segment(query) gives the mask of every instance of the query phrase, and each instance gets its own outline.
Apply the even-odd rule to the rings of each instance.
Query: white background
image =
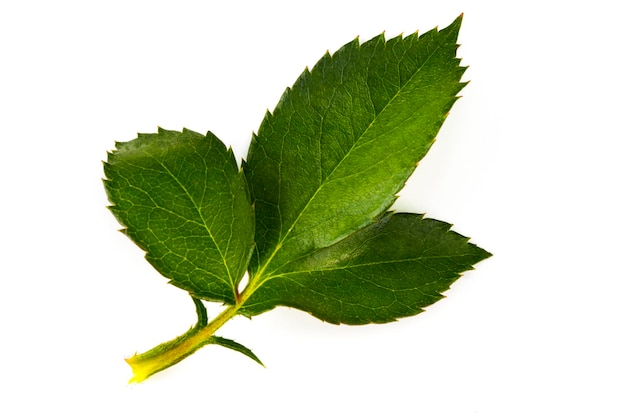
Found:
[[[287,416],[626,416],[626,306],[624,168],[625,33],[618,1],[392,1],[134,1],[57,1],[3,1],[0,5],[0,184],[1,195],[0,378],[0,415],[10,416],[262,415]],[[252,348],[267,365],[266,370],[237,353],[212,345],[141,385],[126,385],[131,373],[123,358],[180,334],[195,322],[193,307],[185,293],[169,285],[144,260],[141,251],[116,230],[120,227],[105,207],[101,162],[115,143],[158,128],[212,131],[243,157],[252,132],[305,67],[359,35],[363,41],[385,30],[388,36],[446,26],[463,11],[465,15],[459,39],[469,84],[396,206],[454,223],[455,229],[495,255],[454,284],[447,297],[420,315],[387,325],[356,327],[328,325],[297,311],[280,308],[251,320],[236,318],[219,332]]]

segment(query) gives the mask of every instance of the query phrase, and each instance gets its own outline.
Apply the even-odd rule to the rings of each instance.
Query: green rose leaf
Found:
[[[326,54],[311,71],[306,70],[291,89],[287,90],[273,113],[267,115],[251,144],[245,169],[256,213],[256,248],[252,262],[252,274],[260,273],[267,279],[294,259],[331,245],[372,222],[389,208],[420,160],[427,152],[463,85],[460,80],[464,70],[456,56],[456,41],[461,22],[461,17],[446,29],[385,40],[381,35],[361,45],[356,39],[332,55]]]
[[[442,293],[466,270],[491,255],[451,230],[449,224],[416,214],[388,212],[401,188],[427,152],[464,84],[461,80],[464,70],[456,54],[461,16],[445,29],[386,40],[382,35],[362,44],[356,39],[333,54],[327,54],[310,70],[305,70],[291,89],[287,89],[274,111],[267,114],[251,144],[240,171],[231,152],[212,134],[203,135],[187,130],[177,132],[160,129],[157,134],[142,134],[130,142],[118,143],[105,164],[105,185],[114,213],[124,227],[123,231],[146,252],[146,259],[173,284],[189,292],[196,307],[197,323],[187,333],[127,360],[134,374],[131,381],[138,382],[176,363],[207,344],[215,344],[240,352],[262,365],[258,357],[243,344],[215,335],[216,331],[237,314],[251,317],[280,306],[295,307],[328,322],[354,324],[383,323],[420,313],[427,306],[443,297]],[[217,316],[209,319],[202,300],[227,304]],[[241,292],[239,286],[247,270],[249,278]]]
[[[396,214],[388,213],[375,223],[353,234],[334,245],[293,261],[282,268],[281,273],[268,280],[250,297],[241,311],[245,314],[257,314],[279,305],[295,307],[328,322],[354,324],[382,323],[419,313],[427,306],[442,298],[441,294],[459,277],[461,272],[472,269],[472,265],[490,256],[488,252],[468,242],[467,238],[449,230],[449,224],[414,214],[404,213]]]
[[[117,143],[116,150],[110,153],[105,168],[105,186],[112,205],[110,209],[124,227],[123,232],[146,252],[146,259],[164,276],[170,279],[171,283],[195,296],[203,299],[235,304],[237,295],[237,287],[246,270],[253,244],[254,217],[243,175],[238,168],[232,152],[210,132],[205,136],[189,130],[178,132],[159,129],[158,134],[139,134],[137,139],[123,143]]]

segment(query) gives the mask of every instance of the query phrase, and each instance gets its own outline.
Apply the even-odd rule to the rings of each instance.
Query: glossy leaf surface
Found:
[[[202,135],[189,130],[178,132],[159,129],[158,134],[139,134],[137,139],[128,142],[118,143],[105,165],[105,186],[112,205],[110,209],[124,227],[124,232],[145,251],[147,260],[176,286],[188,291],[195,297],[235,304],[237,285],[245,273],[253,243],[254,219],[244,178],[232,154],[211,132]]]
[[[334,54],[324,56],[311,71],[306,70],[291,89],[286,91],[273,113],[267,115],[250,147],[247,162],[244,167],[256,212],[256,250],[253,256],[252,273],[260,271],[268,278],[294,259],[331,245],[372,222],[389,208],[419,161],[427,152],[463,85],[460,80],[464,70],[456,56],[458,30],[462,21],[460,17],[446,29],[387,40],[381,35],[363,44],[356,40],[346,45]]]
[[[379,221],[353,234],[334,245],[289,263],[271,279],[266,281],[247,302],[243,314],[256,314],[280,305],[298,308],[328,322],[353,324],[382,323],[419,313],[427,306],[442,298],[442,294],[464,271],[472,269],[472,265],[490,256],[488,252],[468,242],[467,238],[449,230],[450,224],[431,219],[424,219],[422,215],[404,213],[396,214],[389,213]]]
[[[293,86],[286,91],[274,111],[267,114],[251,144],[241,171],[232,154],[210,131],[206,136],[187,130],[177,132],[160,129],[157,134],[142,134],[130,142],[118,143],[105,164],[105,184],[113,212],[124,227],[124,232],[145,251],[147,260],[173,284],[189,292],[196,307],[197,324],[181,336],[127,359],[134,373],[132,381],[139,382],[175,364],[209,343],[235,350],[262,364],[252,351],[238,342],[218,336],[214,333],[236,315],[254,316],[279,306],[295,307],[331,323],[362,324],[387,322],[420,313],[427,306],[439,300],[460,274],[491,255],[451,230],[449,224],[416,214],[388,212],[398,193],[430,147],[464,84],[460,79],[465,71],[456,55],[461,16],[445,29],[386,40],[383,35],[361,44],[358,39],[325,56],[310,70],[306,69]],[[201,299],[226,303],[225,309],[210,319]],[[241,292],[238,285],[247,269],[250,278]]]

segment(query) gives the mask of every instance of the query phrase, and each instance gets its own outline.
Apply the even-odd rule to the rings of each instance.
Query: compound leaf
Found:
[[[157,134],[139,134],[135,140],[116,144],[116,150],[108,154],[108,161],[105,165],[105,186],[112,205],[110,209],[125,228],[123,232],[145,251],[147,260],[176,286],[186,290],[195,297],[234,304],[236,300],[237,286],[245,272],[253,245],[254,227],[254,214],[250,203],[244,176],[238,168],[231,150],[226,148],[220,140],[210,132],[204,135],[188,130],[180,132],[159,129]]]
[[[235,350],[262,364],[251,350],[235,341],[214,335],[218,329],[236,315],[254,316],[279,306],[295,307],[328,322],[352,324],[383,323],[420,313],[427,306],[439,300],[460,274],[491,255],[451,230],[449,224],[416,214],[388,212],[398,193],[430,147],[464,83],[460,81],[465,69],[455,55],[462,15],[445,29],[386,40],[383,34],[364,43],[354,40],[332,55],[327,53],[311,70],[306,69],[293,86],[286,90],[273,113],[268,112],[252,142],[242,171],[237,166],[232,151],[210,132],[204,135],[187,130],[180,132],[159,129],[157,134],[140,134],[137,139],[117,145],[105,164],[105,185],[113,213],[124,227],[123,231],[146,252],[146,259],[173,284],[189,292],[196,307],[197,323],[181,336],[127,359],[134,373],[132,381],[139,382],[175,364],[209,343]],[[226,303],[224,310],[211,320],[201,299]],[[250,279],[241,293],[237,289],[247,268]]]

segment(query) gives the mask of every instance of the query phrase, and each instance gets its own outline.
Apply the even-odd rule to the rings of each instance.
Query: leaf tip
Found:
[[[452,32],[457,34],[457,36],[462,23],[464,15],[464,13],[462,13],[446,28],[442,30],[449,30]]]

